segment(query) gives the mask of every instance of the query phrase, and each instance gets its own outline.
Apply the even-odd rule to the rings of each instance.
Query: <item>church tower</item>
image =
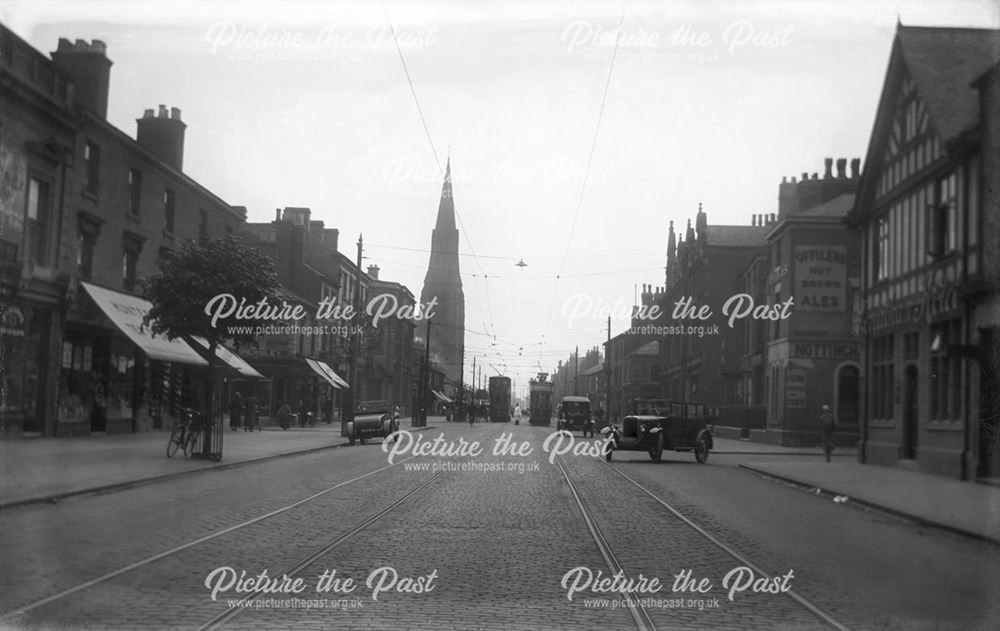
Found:
[[[456,225],[449,156],[435,226],[432,232],[431,250],[429,264],[420,298],[424,306],[436,298],[436,303],[431,321],[430,348],[431,362],[442,369],[448,382],[457,384],[461,379],[465,321],[464,302],[459,259],[459,235]],[[422,337],[426,334],[426,324],[420,323],[415,333]]]

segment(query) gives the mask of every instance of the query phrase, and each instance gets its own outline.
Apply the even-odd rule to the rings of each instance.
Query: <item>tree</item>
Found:
[[[249,305],[272,302],[280,289],[274,262],[256,248],[248,245],[233,234],[200,245],[190,241],[184,244],[179,251],[161,258],[159,272],[144,282],[145,295],[152,303],[152,307],[143,320],[153,333],[171,338],[202,337],[208,342],[208,377],[203,408],[211,415],[214,396],[214,375],[217,348],[224,343],[257,346],[257,337],[251,333],[254,321],[244,320],[236,322],[221,319],[213,325],[213,318],[206,311],[206,306],[220,294],[229,294],[237,301]]]

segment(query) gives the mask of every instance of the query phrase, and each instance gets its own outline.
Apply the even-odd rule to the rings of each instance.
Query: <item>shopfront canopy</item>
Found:
[[[437,399],[443,403],[453,403],[453,400],[448,397],[442,393],[438,391],[431,389],[431,391]]]
[[[216,357],[233,369],[239,374],[244,377],[259,379],[265,379],[264,375],[259,372],[243,359],[220,344],[216,349]],[[207,339],[195,336],[192,339],[207,353],[209,346]]]
[[[143,319],[152,307],[151,303],[141,298],[81,282],[82,286],[105,315],[134,343],[151,359],[162,361],[201,366],[207,366],[207,361],[189,345],[181,339],[168,340],[165,336],[155,335],[143,323]]]
[[[331,386],[338,389],[346,389],[349,387],[347,383],[337,375],[329,365],[322,361],[306,358],[305,361],[313,371],[327,382]]]

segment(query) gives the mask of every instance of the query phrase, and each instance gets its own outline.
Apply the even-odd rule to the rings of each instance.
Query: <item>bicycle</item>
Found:
[[[173,428],[167,447],[167,457],[170,458],[180,449],[184,451],[185,456],[189,456],[194,453],[198,437],[198,433],[199,427],[195,424],[193,414],[190,410],[186,410],[182,413],[180,422]]]

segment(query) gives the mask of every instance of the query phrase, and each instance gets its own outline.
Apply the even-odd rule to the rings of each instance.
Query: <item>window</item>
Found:
[[[94,252],[96,245],[96,235],[85,232],[81,230],[78,234],[78,244],[77,259],[78,273],[81,280],[91,280],[92,276]]]
[[[96,195],[99,191],[100,151],[99,147],[95,144],[91,142],[87,142],[84,149],[84,187],[86,192]]]
[[[872,345],[872,362],[873,362],[871,399],[872,403],[872,418],[880,420],[891,420],[893,416],[894,372],[894,339],[892,335],[874,338]]]
[[[31,261],[41,264],[47,263],[47,255],[50,224],[50,211],[51,199],[49,183],[32,176],[29,180],[27,202],[27,228],[26,232],[28,252]]]
[[[199,228],[198,226],[199,234],[199,243],[203,245],[208,241],[208,216],[205,210],[201,209],[199,212]]]
[[[933,348],[930,366],[930,418],[936,420],[955,420],[961,417],[961,407],[962,363],[960,357],[948,355],[948,344],[959,344],[961,335],[959,319],[935,324],[930,331]]]
[[[874,281],[882,280],[888,278],[888,252],[890,236],[889,218],[883,217],[875,221],[874,238],[873,261]]]
[[[135,169],[130,169],[128,177],[129,189],[129,214],[134,217],[140,216],[142,176],[142,173]]]
[[[931,215],[928,250],[929,255],[937,257],[941,256],[957,249],[958,223],[957,190],[957,176],[953,173],[938,180],[935,192],[935,200]]]
[[[126,291],[131,293],[136,291],[137,284],[137,270],[140,252],[144,241],[142,237],[132,233],[126,232],[123,237],[123,246],[122,269],[123,286]]]
[[[175,196],[173,191],[169,189],[165,189],[164,194],[164,209],[165,231],[169,233],[173,233],[175,224]]]

